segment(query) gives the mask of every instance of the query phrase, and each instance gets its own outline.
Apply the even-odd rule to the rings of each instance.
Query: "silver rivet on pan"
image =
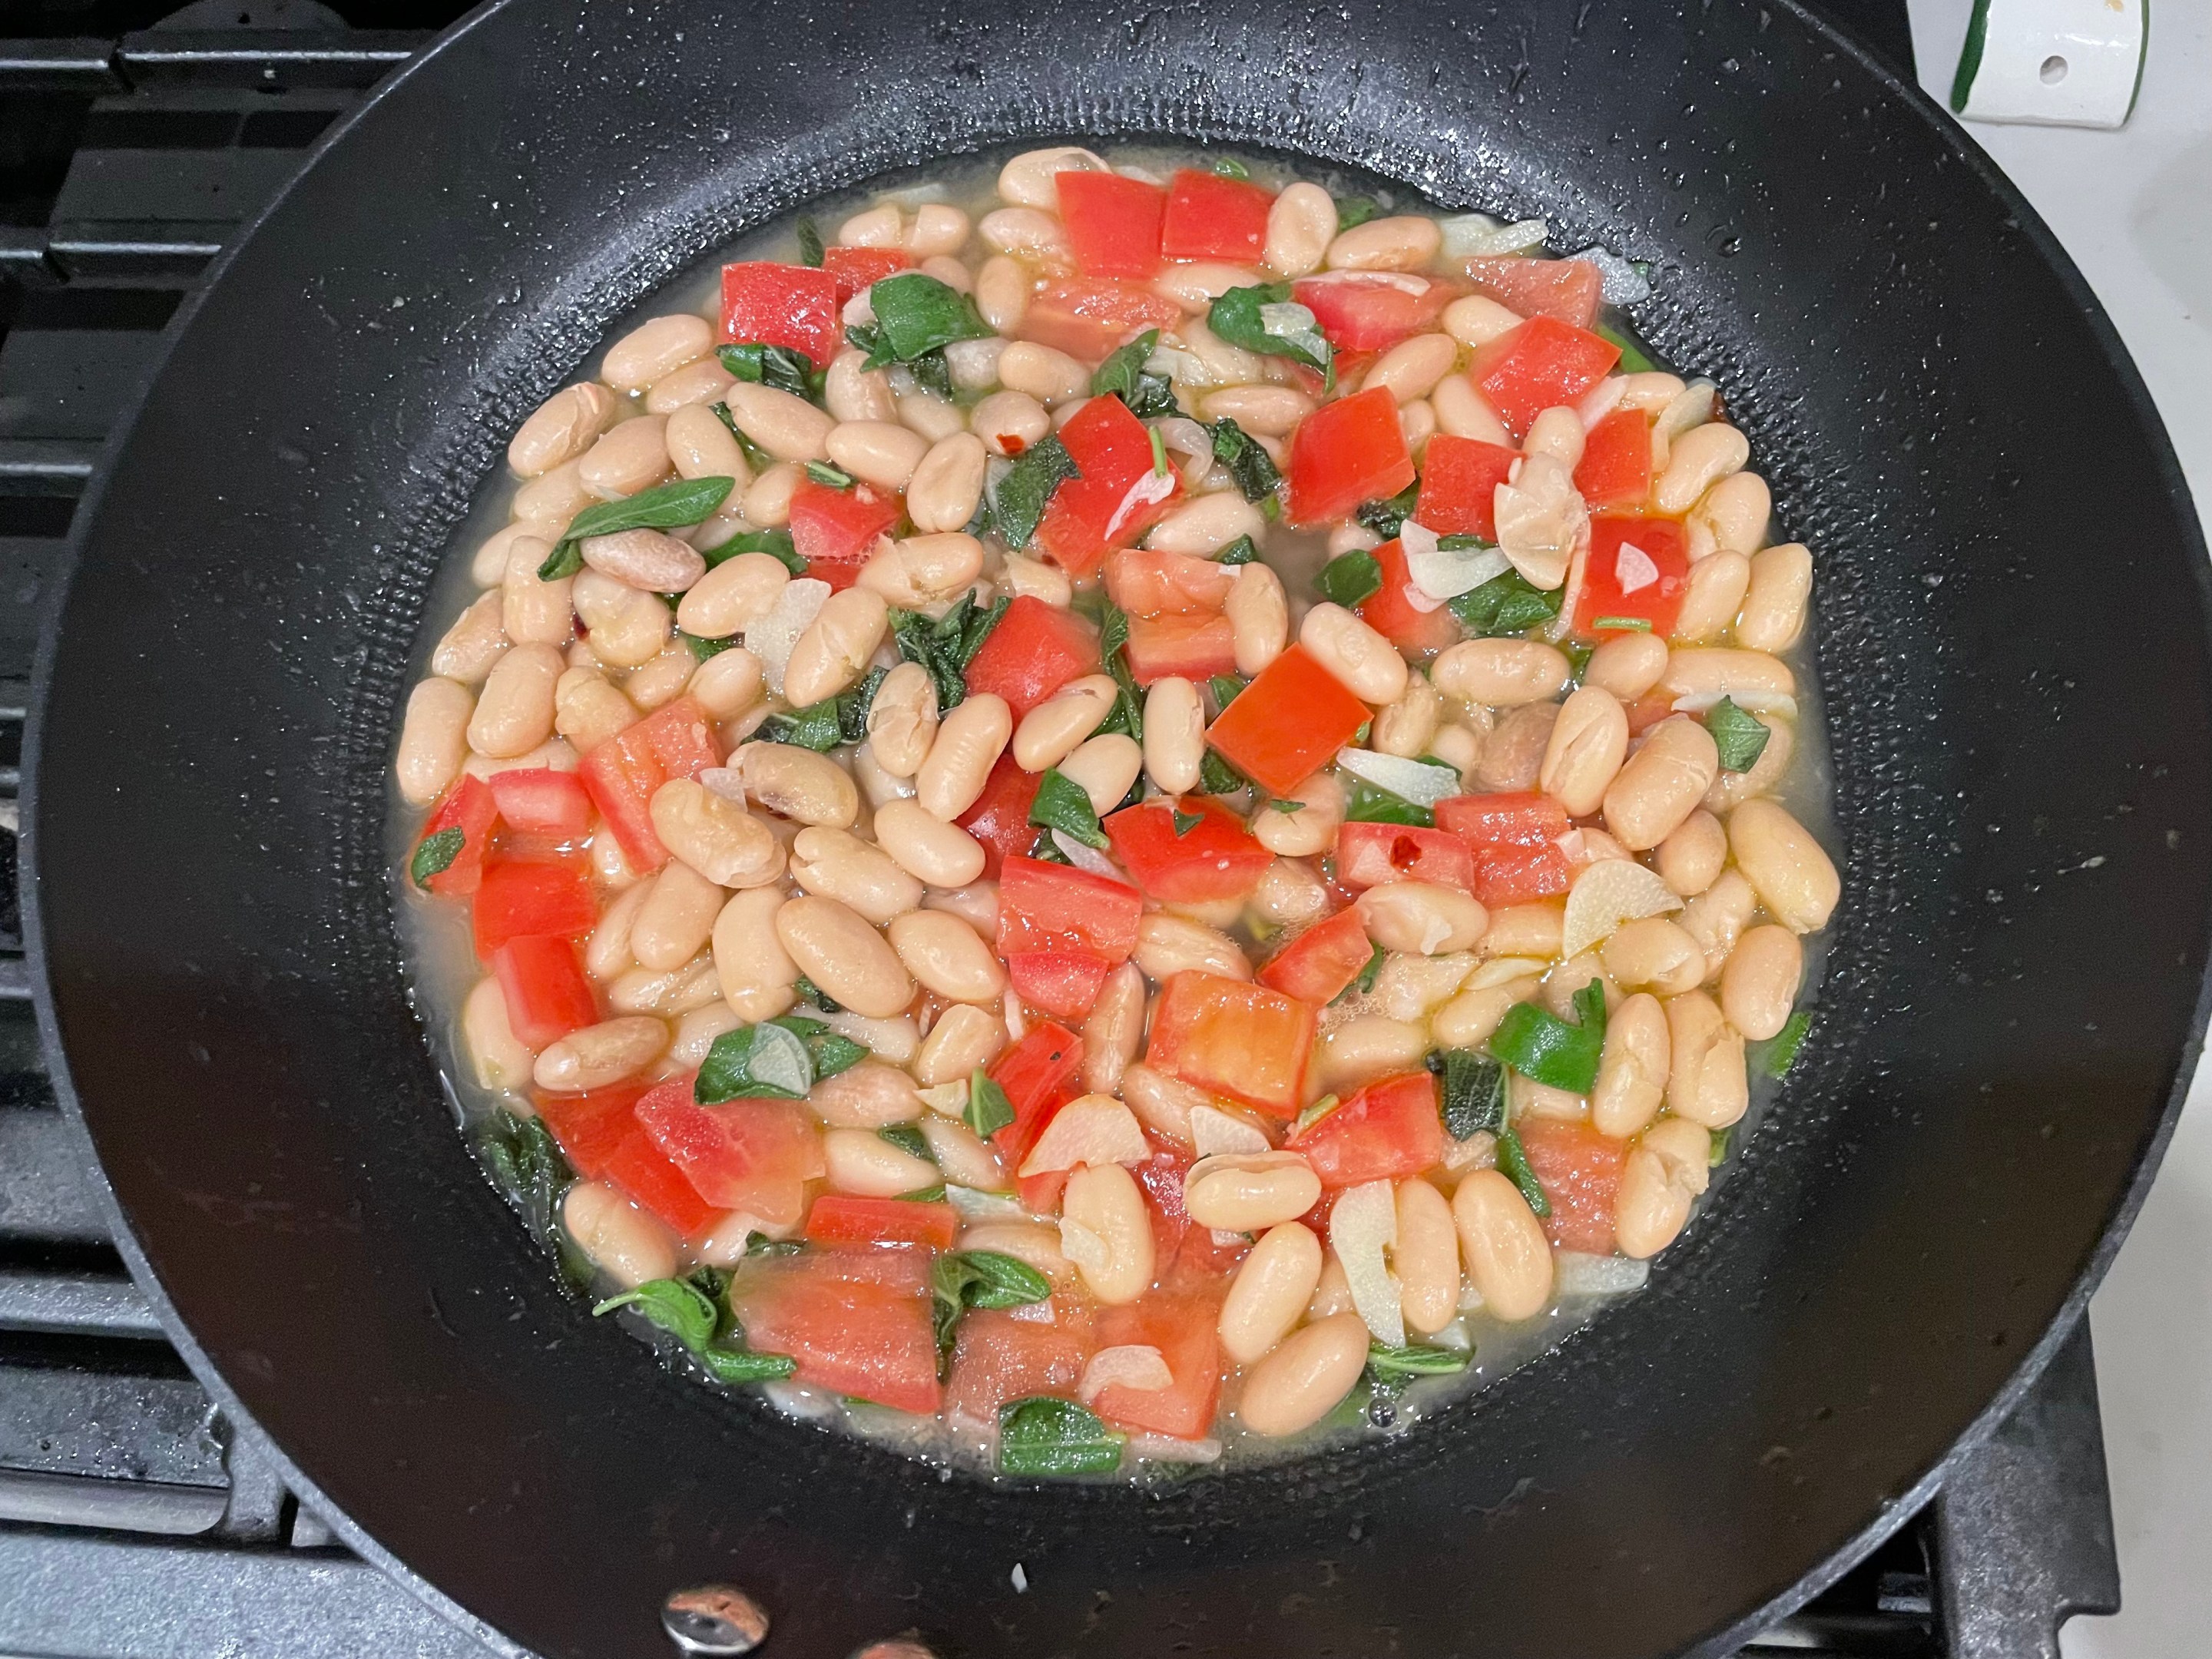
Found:
[[[767,1613],[751,1596],[729,1586],[708,1585],[672,1593],[663,1603],[662,1623],[668,1635],[684,1653],[713,1659],[750,1654],[765,1639],[770,1625]]]
[[[937,1659],[933,1650],[911,1638],[896,1638],[869,1644],[855,1650],[850,1659]]]

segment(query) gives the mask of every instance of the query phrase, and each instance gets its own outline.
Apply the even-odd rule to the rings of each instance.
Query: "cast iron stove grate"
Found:
[[[0,831],[12,841],[21,740],[38,623],[64,565],[64,541],[109,428],[158,356],[161,329],[223,242],[295,168],[307,146],[368,88],[463,9],[450,0],[333,12],[308,0],[196,4],[161,21],[143,0],[18,0],[0,26],[25,34],[0,43]],[[465,1657],[485,1650],[345,1548],[212,1407],[126,1274],[92,1195],[81,1151],[56,1108],[27,1001],[15,863],[0,860],[0,1653],[167,1659],[219,1651],[317,1659],[409,1654]],[[1944,1491],[1827,1592],[1762,1638],[1753,1651],[1961,1659],[2057,1659],[2056,1626],[2070,1613],[2114,1611],[2118,1596],[2094,1367],[2087,1329],[2079,1330],[2010,1422],[1960,1463]],[[1896,62],[1910,66],[1910,40],[1902,0],[1829,0],[1829,8]]]

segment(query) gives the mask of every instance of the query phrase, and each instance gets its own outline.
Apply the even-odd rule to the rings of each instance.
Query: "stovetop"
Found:
[[[200,1],[162,21],[146,0],[15,0],[0,15],[0,842],[11,852],[21,741],[38,625],[65,567],[64,538],[111,425],[161,354],[163,327],[222,245],[296,167],[307,147],[368,88],[464,9],[447,0],[332,10],[307,0]],[[28,1003],[14,858],[0,859],[0,1653],[69,1659],[173,1659],[216,1653],[319,1659],[409,1654],[469,1659],[487,1650],[343,1547],[196,1383],[124,1268],[94,1194],[86,1153],[56,1107]],[[2070,1613],[2115,1611],[2119,1597],[2094,1363],[2086,1325],[2077,1330],[2011,1420],[1960,1460],[1942,1491],[1827,1591],[1755,1641],[1749,1651],[1954,1659],[2057,1659],[2057,1626]],[[1825,8],[1911,76],[1911,43],[1903,0],[1827,0]]]

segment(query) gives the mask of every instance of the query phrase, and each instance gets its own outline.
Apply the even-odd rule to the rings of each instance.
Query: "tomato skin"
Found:
[[[726,264],[722,270],[721,340],[782,346],[802,352],[817,368],[825,368],[843,341],[836,277],[827,270],[763,260]]]
[[[1128,884],[1079,869],[1017,854],[1004,860],[1001,866],[997,943],[1001,957],[1036,951],[1086,951],[1104,958],[1110,966],[1127,958],[1136,944],[1142,907],[1141,894]]]
[[[548,768],[512,769],[496,774],[489,780],[489,788],[501,817],[511,827],[527,832],[564,837],[580,836],[589,828],[593,811],[588,793],[576,775]]]
[[[1048,1022],[1032,1027],[1018,1042],[993,1061],[988,1074],[1005,1091],[1016,1117],[993,1134],[991,1140],[1010,1167],[1018,1167],[1055,1112],[1079,1091],[1084,1053],[1082,1038],[1060,1025]]]
[[[1629,630],[1597,628],[1599,617],[1642,618],[1651,623],[1650,631],[1662,641],[1673,634],[1686,591],[1689,568],[1688,539],[1681,523],[1672,519],[1599,515],[1590,520],[1590,543],[1583,585],[1574,613],[1574,629],[1578,635],[1614,635]],[[1619,567],[1624,546],[1643,551],[1658,572],[1657,578],[1631,593],[1623,592]]]
[[[702,1105],[694,1097],[695,1072],[657,1084],[637,1104],[636,1117],[659,1151],[680,1169],[703,1201],[717,1210],[746,1211],[770,1228],[792,1228],[805,1213],[805,1182],[822,1177],[826,1170],[820,1130],[801,1103],[761,1098]]]
[[[1131,545],[1158,520],[1181,491],[1180,477],[1171,467],[1164,474],[1155,471],[1150,432],[1117,397],[1091,398],[1058,434],[1082,476],[1062,482],[1051,495],[1031,544],[1076,577],[1090,574],[1109,550]]]
[[[1195,796],[1170,803],[1155,801],[1125,808],[1106,817],[1103,825],[1117,856],[1146,894],[1167,903],[1198,903],[1248,896],[1272,862],[1273,856],[1249,833],[1243,821],[1211,798]],[[1177,836],[1173,820],[1178,814],[1200,819]]]
[[[1415,474],[1393,393],[1380,386],[1321,406],[1300,422],[1292,438],[1285,521],[1296,526],[1344,519],[1363,502],[1393,496],[1413,481]]]
[[[1199,971],[1184,971],[1171,977],[1159,995],[1148,1042],[1146,1062],[1188,1083],[1236,1099],[1279,1117],[1292,1117],[1302,1106],[1304,1077],[1316,1025],[1316,1012],[1309,1004],[1255,983],[1230,980]]]
[[[1574,485],[1594,513],[1609,509],[1642,509],[1648,501],[1652,481],[1650,417],[1639,409],[1619,408],[1604,416],[1586,434],[1584,453],[1574,472]]]
[[[1432,655],[1459,641],[1462,632],[1453,613],[1442,605],[1427,612],[1416,608],[1408,594],[1413,584],[1405,550],[1400,541],[1394,539],[1371,550],[1382,571],[1382,587],[1356,608],[1358,617],[1401,649],[1420,655]]]
[[[508,940],[489,960],[501,987],[511,1029],[517,1038],[532,1049],[541,1049],[572,1031],[597,1022],[599,1016],[594,993],[579,962],[577,947],[572,939],[550,936],[524,936]]]
[[[1069,611],[1058,608],[1033,595],[1017,596],[967,667],[966,680],[970,693],[987,692],[1003,697],[1017,721],[1074,678],[1099,671],[1100,656],[1097,635],[1088,622]]]
[[[1001,1405],[1040,1395],[1074,1400],[1076,1387],[1095,1349],[1091,1310],[1071,1297],[1055,1296],[1048,1302],[1054,1317],[1049,1323],[1029,1316],[1034,1309],[970,1310],[961,1316],[945,1395],[947,1414],[995,1427]]]
[[[580,1093],[563,1094],[532,1090],[532,1103],[574,1171],[587,1181],[599,1179],[623,1143],[641,1133],[634,1109],[652,1085],[641,1081],[627,1081]]]
[[[1346,888],[1356,890],[1408,879],[1468,890],[1473,879],[1474,854],[1461,837],[1443,830],[1379,823],[1347,822],[1340,828],[1336,858],[1338,879]]]
[[[1029,1006],[1059,1018],[1080,1020],[1086,1016],[1102,992],[1105,978],[1116,963],[1094,952],[1081,951],[1042,950],[1017,951],[1004,957],[1010,986],[1016,996]]]
[[[1340,1188],[1382,1179],[1395,1180],[1419,1173],[1440,1161],[1444,1146],[1435,1078],[1425,1070],[1399,1074],[1370,1084],[1285,1143],[1287,1149],[1304,1153],[1327,1188]]]
[[[983,792],[957,823],[982,845],[986,860],[982,879],[996,880],[1006,857],[1026,854],[1041,832],[1028,822],[1028,814],[1042,781],[1042,774],[1024,772],[1010,753],[1002,755],[988,777]]]
[[[440,897],[466,897],[478,891],[495,822],[500,814],[495,794],[483,780],[465,775],[451,786],[429,814],[417,843],[449,829],[460,828],[464,837],[459,851],[444,870],[428,878],[425,890]]]
[[[1277,797],[1287,795],[1348,744],[1370,715],[1366,707],[1301,645],[1294,643],[1275,658],[1220,714],[1207,730],[1206,741],[1241,771]]]
[[[1158,270],[1168,193],[1161,187],[1110,173],[1066,171],[1055,176],[1060,210],[1076,262],[1085,276],[1148,278]]]
[[[1186,167],[1177,171],[1170,183],[1162,225],[1161,252],[1171,260],[1217,260],[1256,264],[1262,252],[1273,194],[1253,182]]]
[[[1147,1391],[1113,1383],[1099,1392],[1093,1407],[1103,1419],[1125,1428],[1186,1439],[1203,1438],[1212,1427],[1218,1403],[1223,1365],[1217,1330],[1224,1295],[1220,1289],[1194,1285],[1183,1289],[1158,1288],[1133,1303],[1102,1309],[1097,1325],[1100,1347],[1134,1345],[1156,1347],[1167,1364],[1172,1381],[1167,1388]]]
[[[1545,408],[1577,404],[1620,360],[1620,349],[1599,335],[1541,314],[1475,349],[1468,374],[1511,433],[1519,437]]]
[[[651,825],[649,802],[661,785],[674,778],[696,778],[699,773],[720,764],[721,750],[702,710],[694,700],[684,696],[588,751],[578,773],[595,806],[616,836],[631,867],[641,874],[659,869],[669,857]]]
[[[842,246],[825,248],[823,269],[833,278],[840,318],[844,306],[862,291],[885,277],[912,268],[915,263],[911,255],[901,249]],[[827,367],[817,361],[817,367]]]
[[[825,1193],[816,1199],[807,1213],[805,1236],[809,1242],[885,1245],[925,1245],[936,1249],[949,1249],[958,1234],[958,1216],[949,1203]]]
[[[809,563],[808,575],[832,580],[830,572],[816,567],[825,564],[850,566],[844,585],[848,586],[878,539],[896,524],[903,510],[901,498],[862,483],[847,490],[820,484],[809,477],[797,485],[791,498],[789,527],[795,551]]]
[[[501,860],[486,866],[474,902],[472,918],[475,949],[479,960],[488,961],[512,939],[532,934],[572,939],[589,933],[598,924],[597,906],[588,874],[578,860]]]
[[[1435,804],[1434,815],[1437,827],[1461,837],[1473,848],[1510,846],[1535,848],[1551,844],[1571,827],[1566,811],[1553,798],[1534,792],[1502,792],[1452,797]]]
[[[1601,298],[1602,277],[1596,266],[1586,260],[1523,257],[1468,258],[1464,267],[1478,289],[1524,318],[1545,315],[1581,330],[1590,328]]]
[[[1049,283],[1032,297],[1016,331],[1019,337],[1060,350],[1094,365],[1146,328],[1169,328],[1182,319],[1179,307],[1147,289],[1115,281],[1068,278]]]
[[[1629,1143],[1604,1136],[1586,1124],[1526,1117],[1515,1125],[1528,1164],[1549,1199],[1552,1212],[1543,1224],[1553,1243],[1562,1249],[1607,1255],[1614,1250],[1614,1211]]]
[[[1106,561],[1106,582],[1109,599],[1130,616],[1208,615],[1221,611],[1235,578],[1235,568],[1193,556],[1132,548],[1112,552]]]
[[[1564,895],[1572,885],[1574,869],[1559,848],[1548,845],[1538,848],[1500,846],[1480,848],[1474,854],[1470,892],[1488,908],[1518,904]]]
[[[1319,1008],[1329,1003],[1356,980],[1372,957],[1372,948],[1358,911],[1348,907],[1299,933],[1256,973],[1257,982]]]
[[[1139,685],[1146,686],[1170,675],[1201,682],[1212,675],[1232,672],[1235,667],[1234,628],[1224,613],[1196,615],[1129,616],[1126,655],[1132,678]]]
[[[1415,521],[1441,535],[1468,534],[1495,542],[1495,490],[1521,458],[1519,451],[1473,439],[1438,434],[1432,436],[1425,453],[1423,478],[1414,514]]]
[[[830,1249],[746,1264],[731,1286],[732,1305],[754,1352],[787,1353],[798,1362],[795,1380],[902,1410],[933,1415],[942,1404],[928,1282],[929,1256],[926,1251]]]
[[[1430,279],[1421,294],[1410,294],[1383,276],[1333,276],[1303,279],[1293,284],[1292,300],[1313,311],[1322,332],[1340,352],[1381,352],[1418,332],[1431,329],[1457,292],[1452,286]],[[1352,367],[1340,360],[1338,366],[1341,380],[1352,379]]]

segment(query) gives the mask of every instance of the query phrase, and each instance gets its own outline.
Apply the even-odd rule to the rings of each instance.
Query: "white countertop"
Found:
[[[2158,1182],[2091,1310],[2122,1576],[2124,1609],[2116,1618],[2074,1620],[2061,1637],[2066,1659],[2201,1659],[2212,1650],[2212,1066],[2201,1068]],[[2150,48],[2136,113],[2122,131],[1967,124],[1964,129],[2023,190],[2098,292],[2160,409],[2203,516],[2212,525],[2212,0],[2162,0],[2150,10]],[[1942,101],[1957,59],[1971,0],[1911,0],[1921,83]]]

